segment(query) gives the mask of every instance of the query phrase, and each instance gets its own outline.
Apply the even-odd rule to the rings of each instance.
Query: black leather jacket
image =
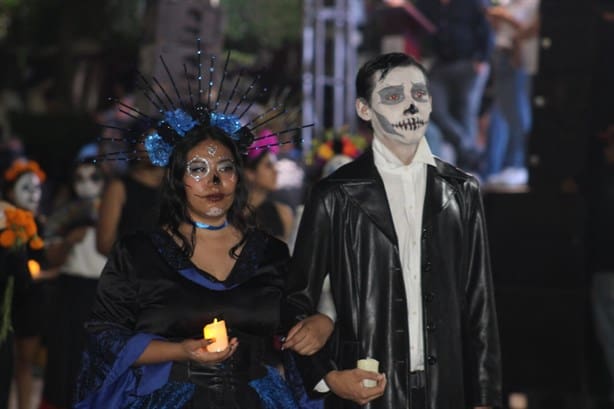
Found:
[[[319,300],[323,279],[330,274],[332,294],[337,312],[336,328],[326,348],[311,358],[297,357],[306,387],[309,392],[330,370],[355,368],[357,359],[368,356],[380,360],[380,371],[386,372],[388,383],[384,396],[368,404],[367,408],[401,409],[409,406],[409,343],[406,300],[397,240],[382,180],[373,162],[373,154],[370,149],[364,155],[316,185],[305,208],[290,269],[288,284],[290,307],[288,312],[296,317],[313,312]],[[422,237],[422,290],[424,310],[427,409],[458,409],[480,405],[500,406],[501,394],[500,352],[486,231],[480,193],[476,179],[437,159],[436,167],[428,166]],[[337,408],[358,407],[350,402],[329,395],[327,406]]]

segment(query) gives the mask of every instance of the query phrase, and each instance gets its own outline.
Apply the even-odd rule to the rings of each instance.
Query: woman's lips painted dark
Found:
[[[218,202],[224,199],[225,195],[221,193],[217,193],[219,194],[214,194],[206,195],[205,198],[210,201],[213,202]]]

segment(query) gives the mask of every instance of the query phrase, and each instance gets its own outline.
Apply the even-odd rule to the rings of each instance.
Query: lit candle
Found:
[[[357,361],[357,368],[372,372],[378,373],[379,369],[379,363],[376,359],[368,358],[361,359]],[[374,380],[369,379],[365,379],[362,381],[364,387],[375,387],[378,383]]]
[[[226,326],[224,320],[218,321],[216,317],[212,323],[205,325],[203,331],[205,339],[212,339],[216,340],[207,346],[207,351],[212,352],[220,352],[225,350],[228,346],[228,340]]]
[[[39,277],[41,273],[41,269],[40,265],[36,260],[30,259],[27,263],[28,269],[32,278],[35,279]]]

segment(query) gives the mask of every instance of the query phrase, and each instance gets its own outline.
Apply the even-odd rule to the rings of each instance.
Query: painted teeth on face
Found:
[[[415,130],[425,125],[426,123],[425,121],[420,119],[414,118],[409,118],[405,120],[396,124],[391,125],[394,128],[401,128],[404,130]]]

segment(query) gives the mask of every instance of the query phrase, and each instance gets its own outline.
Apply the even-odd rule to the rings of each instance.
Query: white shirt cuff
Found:
[[[326,383],[324,379],[322,379],[314,388],[315,391],[321,393],[326,393],[330,391],[330,389]]]

